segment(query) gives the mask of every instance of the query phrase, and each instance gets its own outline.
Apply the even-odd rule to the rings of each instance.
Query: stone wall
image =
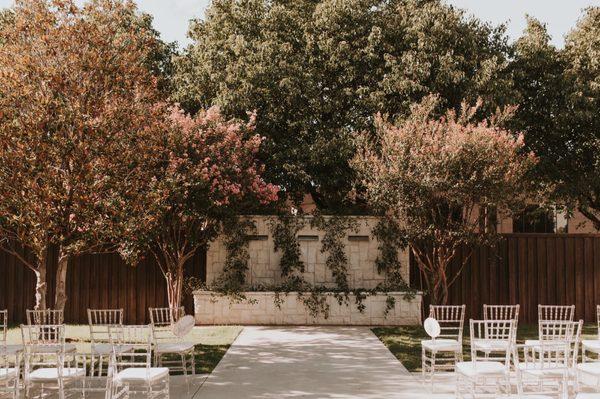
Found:
[[[346,239],[346,247],[349,260],[348,269],[348,280],[351,288],[373,289],[380,283],[384,281],[385,276],[378,273],[375,263],[378,253],[378,242],[372,234],[372,230],[379,220],[375,217],[355,217],[360,229],[356,232],[348,232]],[[249,243],[250,260],[246,280],[248,284],[253,285],[261,284],[265,285],[278,284],[281,280],[281,274],[279,266],[280,252],[274,252],[273,239],[269,224],[270,217],[262,216],[251,217],[255,222],[257,229],[256,237]],[[325,232],[310,227],[310,218],[308,216],[304,227],[298,234],[303,261],[305,265],[304,279],[311,284],[336,287],[331,273],[325,265],[327,254],[321,253],[321,241]],[[221,241],[218,239],[209,246],[207,253],[207,284],[209,285],[221,274],[226,258],[226,251]],[[409,281],[409,268],[408,253],[404,251],[398,251],[402,265],[402,274],[405,281]]]
[[[280,294],[279,298],[283,300],[279,308],[275,304],[275,292],[245,292],[246,300],[238,302],[234,301],[229,297],[206,291],[196,291],[194,295],[196,324],[205,325],[309,325],[313,324],[322,325],[358,325],[379,326],[416,325],[421,323],[421,294],[417,293],[413,298],[405,298],[404,294],[399,292],[369,296],[364,300],[365,308],[362,313],[358,309],[351,294],[348,304],[339,304],[337,299],[332,295],[327,295],[327,303],[329,307],[329,317],[319,316],[315,318],[310,313],[297,293]],[[386,313],[388,295],[396,300],[394,306]]]

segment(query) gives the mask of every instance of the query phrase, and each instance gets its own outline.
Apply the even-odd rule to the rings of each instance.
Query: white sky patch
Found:
[[[600,0],[445,0],[449,3],[465,10],[470,14],[496,25],[506,22],[510,39],[514,40],[520,36],[525,26],[525,15],[528,14],[539,19],[547,24],[555,45],[562,47],[564,43],[564,36],[574,27],[584,8],[595,5],[600,7]],[[155,28],[160,31],[163,39],[170,42],[177,41],[182,47],[189,43],[187,32],[190,19],[203,17],[204,11],[211,0],[137,0],[140,9],[153,15]],[[13,4],[13,0],[0,0],[0,8],[7,7]]]

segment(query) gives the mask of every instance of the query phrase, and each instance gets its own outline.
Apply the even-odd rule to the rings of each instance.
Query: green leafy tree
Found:
[[[571,161],[564,144],[573,141],[572,133],[565,121],[566,95],[567,86],[564,78],[565,64],[561,51],[552,45],[545,25],[528,16],[526,29],[523,36],[519,38],[515,44],[515,56],[511,65],[518,107],[513,118],[508,123],[512,129],[523,132],[525,141],[525,150],[534,152],[539,160],[531,177],[538,180],[546,185],[547,200],[560,201],[565,197],[558,191],[551,190],[558,182],[566,180]]]
[[[510,78],[507,72],[507,46],[503,28],[495,28],[468,17],[461,11],[436,0],[321,0],[275,1],[259,0],[215,0],[207,10],[205,19],[192,22],[190,33],[193,43],[176,62],[175,98],[189,112],[216,104],[229,116],[242,118],[247,110],[256,110],[258,116],[257,131],[266,137],[260,156],[266,165],[266,179],[280,185],[294,200],[309,192],[321,208],[337,209],[344,203],[353,180],[353,172],[348,163],[355,151],[353,138],[362,130],[372,130],[374,113],[383,112],[393,117],[405,115],[412,103],[431,93],[438,93],[445,108],[459,108],[463,99],[474,101],[479,97],[485,98],[485,104],[491,109],[509,99]]]
[[[473,121],[479,107],[464,107],[460,112],[450,111],[442,118],[433,117],[436,99],[432,96],[417,106],[409,117],[394,126],[381,118],[376,119],[376,135],[363,134],[358,154],[352,161],[366,189],[367,200],[374,207],[385,213],[398,225],[401,241],[406,241],[423,275],[433,304],[446,304],[449,289],[460,273],[451,273],[448,268],[461,246],[471,250],[475,245],[494,242],[496,236],[493,213],[494,209],[509,210],[521,205],[531,191],[526,177],[535,163],[535,157],[530,153],[523,154],[523,138],[500,128],[510,110],[495,115],[492,119],[481,122]]]
[[[600,67],[600,7],[593,7],[588,9],[572,31],[568,34],[563,56],[566,64],[564,78],[567,85],[567,104],[565,108],[564,127],[568,132],[560,143],[549,142],[551,148],[564,154],[564,178],[558,182],[558,188],[577,203],[579,210],[592,221],[596,229],[600,229]]]
[[[0,124],[0,226],[2,230],[0,245],[6,251],[18,255],[13,244],[17,242],[35,255],[35,260],[18,257],[37,275],[36,294],[36,308],[46,308],[46,255],[50,246],[58,246],[58,264],[55,305],[56,309],[63,309],[66,301],[66,276],[69,259],[84,253],[109,251],[115,221],[122,219],[124,207],[118,205],[138,179],[131,172],[130,160],[135,154],[135,144],[164,114],[155,104],[160,100],[157,81],[147,66],[152,52],[158,45],[155,33],[142,28],[131,19],[137,12],[132,2],[116,0],[92,0],[80,8],[71,0],[17,0],[12,10],[12,20],[0,27]]]

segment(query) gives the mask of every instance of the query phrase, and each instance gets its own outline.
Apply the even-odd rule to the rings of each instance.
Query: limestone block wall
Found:
[[[246,300],[239,302],[232,301],[230,297],[207,291],[196,291],[194,295],[196,324],[203,325],[349,325],[384,326],[409,325],[417,325],[421,323],[421,293],[417,293],[413,298],[405,298],[404,293],[398,292],[369,296],[364,300],[365,308],[361,313],[355,304],[353,294],[349,299],[349,304],[339,304],[337,299],[332,295],[328,295],[326,300],[329,307],[329,315],[326,319],[322,314],[315,318],[310,313],[297,293],[280,294],[279,298],[283,301],[279,307],[275,305],[275,292],[245,292]],[[386,313],[388,295],[395,299],[394,307]]]
[[[346,252],[349,260],[348,265],[348,280],[351,288],[359,288],[372,289],[385,280],[385,276],[378,273],[375,262],[379,252],[377,239],[372,235],[372,230],[378,222],[378,217],[355,217],[360,229],[356,232],[348,232],[346,239]],[[246,280],[248,284],[253,285],[261,284],[265,285],[278,284],[281,280],[281,274],[279,264],[281,253],[274,251],[273,239],[270,228],[269,221],[272,217],[264,216],[252,216],[257,228],[256,235],[249,245],[250,259]],[[321,241],[325,232],[310,227],[310,217],[307,216],[305,226],[298,233],[302,257],[305,267],[304,279],[314,285],[335,286],[332,275],[325,264],[327,253],[321,253]],[[207,251],[207,282],[209,286],[222,272],[226,258],[226,251],[221,240],[217,239],[210,246]],[[409,282],[409,268],[408,253],[404,251],[398,251],[402,265],[402,274],[405,280]]]

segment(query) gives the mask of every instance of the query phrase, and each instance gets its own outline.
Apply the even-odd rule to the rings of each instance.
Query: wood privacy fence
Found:
[[[467,304],[467,317],[482,318],[482,304],[521,304],[520,321],[524,323],[537,323],[537,304],[545,304],[576,305],[576,318],[591,322],[596,322],[596,304],[600,304],[600,235],[532,234],[506,234],[496,249],[486,248],[479,248],[474,251],[461,275],[450,289],[449,304]],[[411,283],[413,287],[420,288],[422,279],[415,261],[411,258]],[[465,255],[464,250],[452,264],[452,270],[456,271]]]
[[[112,308],[123,308],[125,322],[131,324],[149,323],[148,307],[162,307],[168,305],[165,279],[151,256],[134,267],[125,264],[117,254],[102,254],[100,255],[85,255],[75,259],[69,264],[67,278],[67,301],[65,309],[65,322],[87,324],[87,308],[107,309]],[[34,307],[35,275],[12,256],[0,251],[0,309],[8,309],[10,323],[21,323],[25,321],[25,311]],[[186,275],[205,279],[206,265],[205,251],[198,251],[195,257],[191,259],[186,266]],[[57,265],[57,251],[50,251],[48,259],[48,305],[53,306],[55,291],[55,273]],[[193,313],[193,301],[190,295],[184,298],[184,304],[188,313]]]

